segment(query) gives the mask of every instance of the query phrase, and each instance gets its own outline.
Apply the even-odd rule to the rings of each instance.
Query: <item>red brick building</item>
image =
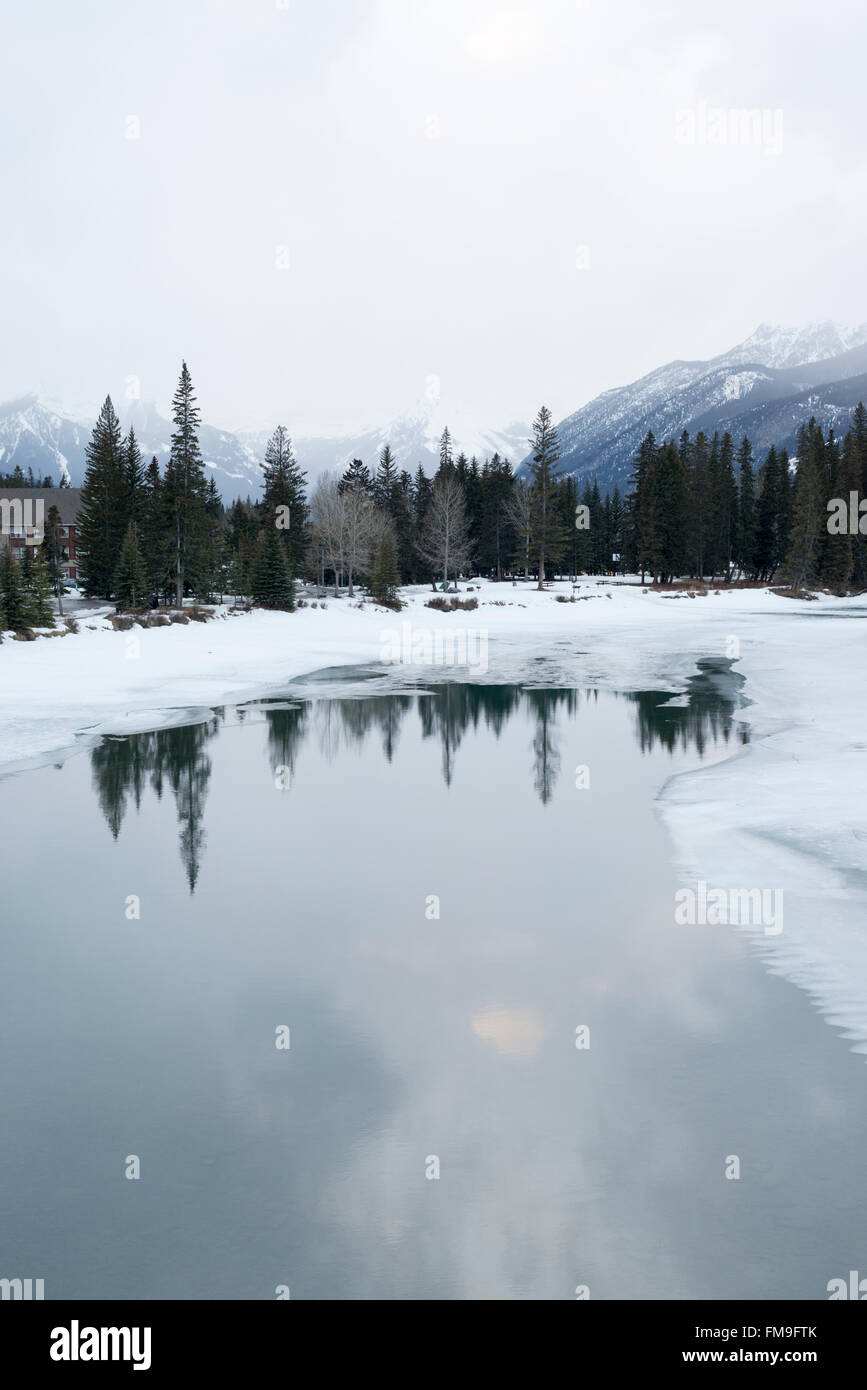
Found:
[[[13,488],[0,486],[0,543],[7,537],[15,556],[21,559],[28,545],[34,549],[41,541],[50,508],[55,505],[60,515],[60,535],[63,547],[63,570],[69,582],[75,585],[78,581],[77,520],[82,489],[74,488]]]

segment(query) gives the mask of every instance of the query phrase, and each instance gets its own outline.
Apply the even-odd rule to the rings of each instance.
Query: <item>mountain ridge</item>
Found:
[[[686,429],[692,436],[700,430],[749,436],[757,454],[773,445],[792,449],[799,424],[813,413],[823,427],[838,427],[865,392],[861,378],[867,373],[867,323],[851,329],[824,320],[798,329],[761,324],[742,344],[707,360],[675,359],[626,385],[606,391],[558,423],[561,474],[575,477],[579,484],[596,478],[603,493],[618,485],[624,492],[633,469],[635,452],[649,429],[660,440],[679,436]],[[523,459],[518,472],[526,476],[531,455]]]

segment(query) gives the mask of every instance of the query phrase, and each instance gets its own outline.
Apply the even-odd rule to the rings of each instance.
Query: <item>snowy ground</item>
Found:
[[[572,594],[567,583],[539,595],[529,586],[482,584],[469,596],[479,598],[479,610],[443,615],[424,608],[430,589],[408,590],[408,606],[399,614],[342,599],[290,615],[220,613],[213,622],[115,634],[100,618],[83,618],[79,636],[0,645],[0,771],[10,771],[62,756],[107,732],[130,732],[190,718],[190,712],[254,697],[315,669],[381,661],[387,636],[410,624],[412,636],[470,630],[487,635],[487,672],[476,678],[465,668],[438,668],[436,677],[558,685],[590,684],[611,690],[683,689],[701,657],[730,657],[734,652],[750,704],[743,712],[753,741],[730,758],[671,780],[661,789],[659,807],[670,830],[684,885],[703,879],[714,888],[784,888],[784,930],[776,937],[757,929],[704,926],[689,930],[746,930],[771,969],[800,984],[860,1051],[867,1052],[867,804],[863,787],[867,766],[864,702],[866,601],[857,599],[796,602],[759,590],[668,596],[609,581],[580,584],[577,604],[556,602],[556,594]]]

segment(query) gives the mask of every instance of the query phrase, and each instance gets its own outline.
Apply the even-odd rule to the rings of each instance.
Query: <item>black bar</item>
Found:
[[[453,1374],[458,1352],[448,1333],[464,1333],[488,1363],[510,1355],[544,1323],[546,1334],[563,1335],[572,1349],[574,1371],[612,1372],[634,1368],[664,1374],[675,1368],[701,1371],[714,1365],[726,1369],[798,1365],[825,1374],[857,1365],[867,1327],[864,1313],[844,1301],[680,1302],[575,1302],[569,1307],[533,1302],[473,1303],[276,1301],[272,1302],[183,1301],[121,1302],[0,1302],[3,1366],[50,1373],[53,1378],[129,1374],[142,1383],[189,1372],[203,1385],[210,1374],[221,1379],[283,1365],[288,1375],[297,1374],[315,1348],[317,1369],[324,1370],[342,1356],[371,1372],[370,1356],[384,1367],[388,1344],[403,1363],[400,1377],[415,1378],[399,1349],[401,1333],[417,1334],[428,1376],[440,1355]],[[127,1353],[129,1360],[52,1359],[52,1349],[72,1355],[73,1350]],[[128,1337],[95,1339],[87,1329],[127,1329]],[[556,1344],[537,1344],[547,1361]],[[369,1339],[375,1330],[380,1339],[375,1350]]]

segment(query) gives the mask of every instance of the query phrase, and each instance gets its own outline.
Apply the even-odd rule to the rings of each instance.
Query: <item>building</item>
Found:
[[[78,580],[77,518],[80,506],[81,488],[13,488],[0,485],[0,543],[7,537],[15,556],[21,559],[28,546],[35,548],[41,541],[50,508],[55,505],[60,515],[60,534],[63,546],[63,571],[69,583],[76,584]]]

